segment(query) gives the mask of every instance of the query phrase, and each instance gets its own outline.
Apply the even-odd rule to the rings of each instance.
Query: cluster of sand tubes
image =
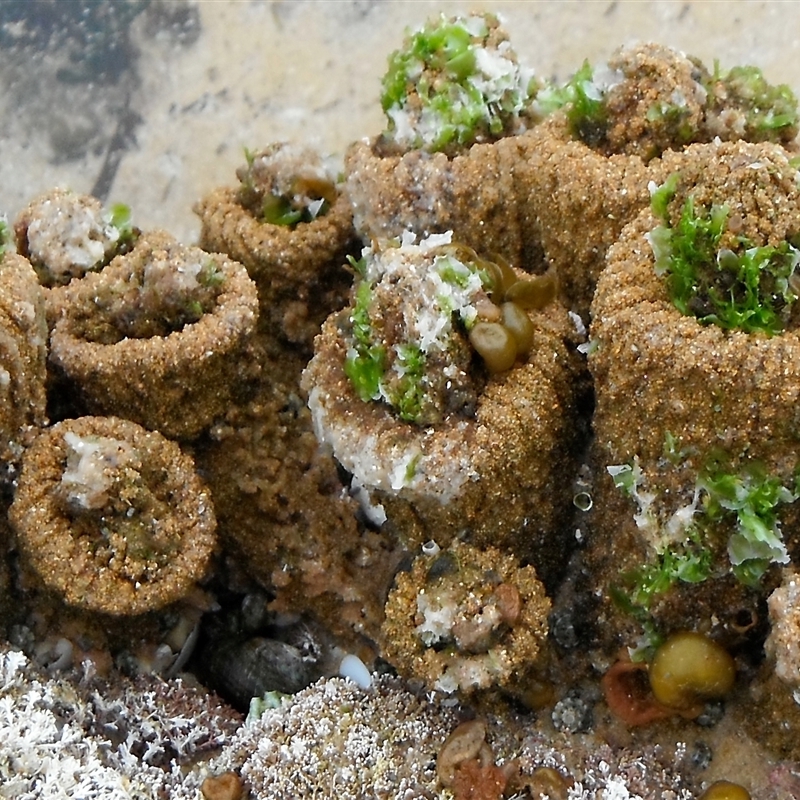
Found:
[[[5,637],[48,670],[173,675],[189,670],[256,722],[219,738],[223,751],[185,771],[184,789],[211,798],[318,796],[334,783],[362,795],[419,797],[779,798],[791,793],[800,730],[798,626],[800,375],[800,179],[797,168],[798,104],[788,87],[769,85],[756,67],[719,68],[655,43],[621,48],[603,65],[584,64],[563,86],[545,81],[524,65],[493,14],[431,20],[391,56],[380,97],[388,122],[382,135],[350,145],[341,173],[311,148],[279,142],[245,154],[234,186],[217,188],[194,206],[202,227],[197,247],[133,226],[128,211],[59,188],[34,199],[9,228],[0,266],[0,448],[5,560],[0,576]],[[22,702],[33,668],[2,653],[15,698]],[[757,753],[739,772],[732,731]],[[340,669],[367,691],[332,679]]]

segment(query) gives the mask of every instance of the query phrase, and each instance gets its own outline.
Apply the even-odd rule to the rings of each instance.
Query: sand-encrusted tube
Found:
[[[8,252],[0,253],[0,478],[5,480],[13,475],[24,447],[30,439],[34,428],[46,423],[46,404],[45,389],[47,329],[42,291],[30,263],[22,256]]]
[[[405,543],[414,549],[432,537],[444,547],[457,536],[466,535],[470,543],[509,549],[532,562],[546,584],[560,572],[567,549],[564,530],[558,523],[569,504],[571,452],[577,432],[575,416],[577,362],[572,347],[577,336],[572,320],[555,304],[529,314],[530,338],[524,355],[488,375],[467,337],[466,328],[475,333],[481,314],[498,320],[492,328],[503,339],[500,309],[488,297],[481,281],[489,274],[462,248],[451,249],[447,235],[413,244],[407,236],[402,247],[365,251],[364,275],[355,292],[354,305],[327,320],[303,379],[319,440],[331,447],[337,459],[371,495]]]
[[[359,522],[359,504],[350,494],[331,454],[320,450],[313,430],[311,415],[302,398],[297,379],[306,363],[298,354],[283,354],[278,358],[265,360],[262,380],[247,403],[233,404],[221,422],[212,427],[207,443],[196,454],[197,464],[212,491],[223,544],[236,558],[236,562],[272,594],[271,608],[278,613],[310,614],[338,636],[340,642],[356,647],[364,636],[377,642],[385,596],[403,550],[387,541],[387,537]]]
[[[537,101],[545,108],[564,107],[531,132],[530,160],[527,166],[531,186],[527,200],[543,253],[559,274],[563,301],[586,318],[607,251],[625,225],[650,201],[645,187],[651,179],[660,184],[667,174],[657,157],[681,150],[691,143],[720,139],[789,142],[797,133],[797,103],[787,86],[769,86],[756,67],[742,67],[710,73],[699,61],[662,45],[644,44],[617,50],[606,65],[593,69],[586,63],[565,87],[541,91]]]
[[[547,660],[546,642],[550,604],[532,566],[520,567],[514,557],[492,548],[479,549],[456,541],[444,551],[432,542],[415,560],[410,571],[400,573],[387,601],[383,633],[385,657],[406,677],[423,681],[426,687],[449,694],[458,691],[464,694],[496,689],[524,693],[527,683],[538,671],[540,680]]]
[[[71,381],[89,411],[123,416],[172,437],[189,439],[197,436],[227,409],[241,368],[238,356],[242,354],[256,326],[258,294],[244,267],[226,256],[180,245],[165,233],[152,233],[142,237],[130,253],[118,257],[100,273],[89,274],[65,290],[60,315],[51,335],[50,362]]]
[[[604,266],[607,249],[618,239],[622,227],[649,203],[648,184],[650,180],[661,181],[662,171],[659,160],[646,165],[638,155],[604,155],[571,136],[567,117],[560,112],[553,115],[527,135],[529,156],[524,173],[529,187],[523,201],[530,220],[528,236],[538,243],[547,261],[558,274],[561,302],[587,320],[597,279]]]
[[[46,287],[61,286],[109,263],[114,256],[130,248],[138,233],[131,225],[128,208],[119,204],[107,212],[96,198],[62,189],[53,189],[35,198],[14,220],[14,230],[18,252],[27,257],[36,271],[41,284]]]
[[[348,202],[324,169],[320,157],[313,150],[287,145],[274,145],[259,153],[251,155],[247,167],[238,171],[242,185],[238,188],[218,188],[193,208],[201,220],[200,246],[209,251],[225,253],[245,266],[258,288],[260,311],[260,329],[289,343],[309,348],[327,314],[345,303],[352,275],[343,267],[346,257],[353,249],[352,213]]]
[[[127,206],[119,203],[107,211],[95,197],[57,188],[39,195],[24,208],[13,222],[17,251],[29,259],[43,288],[48,323],[52,328],[61,303],[60,296],[65,286],[91,272],[100,270],[116,256],[129,251],[141,232],[130,223],[130,212]]]
[[[797,306],[780,295],[795,296],[785,275],[782,288],[767,286],[769,297],[776,301],[786,329],[773,335],[724,328],[682,313],[671,300],[667,279],[656,266],[654,230],[666,228],[652,210],[646,208],[626,230],[609,254],[607,270],[602,274],[593,306],[592,347],[589,362],[598,393],[594,427],[611,463],[621,463],[637,455],[643,462],[654,463],[663,456],[665,430],[679,439],[679,447],[705,453],[720,446],[734,458],[750,457],[783,467],[794,452],[798,426],[797,401],[800,390],[800,332],[797,327]],[[691,197],[698,216],[714,207],[726,206],[725,229],[712,255],[716,263],[724,253],[765,246],[777,247],[800,235],[800,195],[796,171],[781,146],[739,143],[695,145],[664,160],[666,172],[678,174],[675,189],[667,208],[673,231],[685,211],[687,198]],[[741,310],[751,321],[767,307],[759,303]],[[706,300],[698,296],[688,304],[702,312]],[[743,291],[729,282],[722,294]],[[728,271],[722,279],[733,282],[733,273]]]
[[[778,145],[737,142],[694,145],[663,160],[672,177],[660,188],[653,187],[653,208],[642,211],[612,247],[594,299],[589,366],[595,380],[596,535],[589,549],[590,568],[605,598],[624,588],[616,606],[606,608],[609,619],[630,612],[668,630],[676,627],[708,630],[721,639],[736,638],[735,620],[757,612],[758,602],[777,580],[779,566],[800,555],[796,495],[800,340],[795,273],[800,254],[795,244],[800,233],[800,190],[786,151]],[[606,620],[600,628],[610,635],[615,627]]]
[[[216,524],[211,497],[195,473],[193,461],[174,443],[127,420],[110,417],[85,417],[61,422],[42,432],[25,453],[22,471],[9,514],[24,558],[45,584],[70,605],[111,615],[133,615],[161,608],[183,597],[196,582],[204,577],[214,545]]]
[[[528,135],[517,135],[488,144],[475,144],[462,153],[449,157],[445,154],[414,150],[404,154],[383,153],[380,141],[353,143],[345,155],[346,188],[353,210],[356,229],[368,240],[400,236],[407,229],[421,236],[453,230],[455,239],[481,252],[498,254],[516,266],[531,272],[543,272],[544,266],[538,232],[531,224],[528,200],[536,182],[525,167],[530,157],[533,144]]]
[[[353,207],[355,227],[366,240],[392,238],[408,230],[422,236],[452,230],[457,240],[483,253],[497,253],[515,266],[538,272],[544,270],[539,245],[529,226],[525,201],[530,187],[523,167],[527,157],[525,131],[538,120],[532,109],[539,86],[531,71],[520,65],[506,33],[492,14],[476,14],[451,18],[441,17],[406,37],[403,47],[391,56],[383,84],[382,104],[387,117],[387,129],[377,139],[353,143],[345,157],[346,189]]]

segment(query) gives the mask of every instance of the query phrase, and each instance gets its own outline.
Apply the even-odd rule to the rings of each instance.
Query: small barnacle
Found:
[[[694,743],[689,757],[692,766],[699,770],[703,770],[707,769],[713,759],[713,750],[708,744],[700,740]]]
[[[557,730],[569,733],[578,733],[590,730],[593,722],[593,713],[592,706],[583,698],[576,696],[570,696],[558,701],[552,710],[551,717],[554,726]]]

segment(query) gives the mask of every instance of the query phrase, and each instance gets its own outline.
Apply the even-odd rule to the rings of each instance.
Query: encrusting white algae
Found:
[[[385,132],[350,146],[340,173],[311,148],[281,141],[245,152],[235,188],[220,187],[198,202],[199,247],[133,225],[131,211],[59,188],[39,196],[3,231],[0,259],[0,542],[0,797],[256,800],[316,797],[465,800],[696,800],[800,797],[799,506],[797,331],[800,290],[800,187],[797,102],[789,87],[769,84],[755,66],[721,68],[652,42],[619,49],[604,65],[582,64],[564,85],[545,80],[524,64],[495,14],[432,18],[392,55],[382,85]]]

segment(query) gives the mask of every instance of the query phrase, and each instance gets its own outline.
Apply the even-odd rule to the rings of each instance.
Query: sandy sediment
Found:
[[[500,255],[514,266],[530,272],[543,272],[545,268],[537,231],[532,227],[528,199],[536,184],[527,166],[535,140],[524,134],[504,138],[492,143],[475,144],[461,154],[453,156],[416,150],[403,154],[382,153],[379,141],[357,141],[348,150],[345,158],[346,190],[353,208],[355,227],[366,240],[397,237],[408,229],[421,236],[452,230],[454,241],[464,244],[487,256]]]

